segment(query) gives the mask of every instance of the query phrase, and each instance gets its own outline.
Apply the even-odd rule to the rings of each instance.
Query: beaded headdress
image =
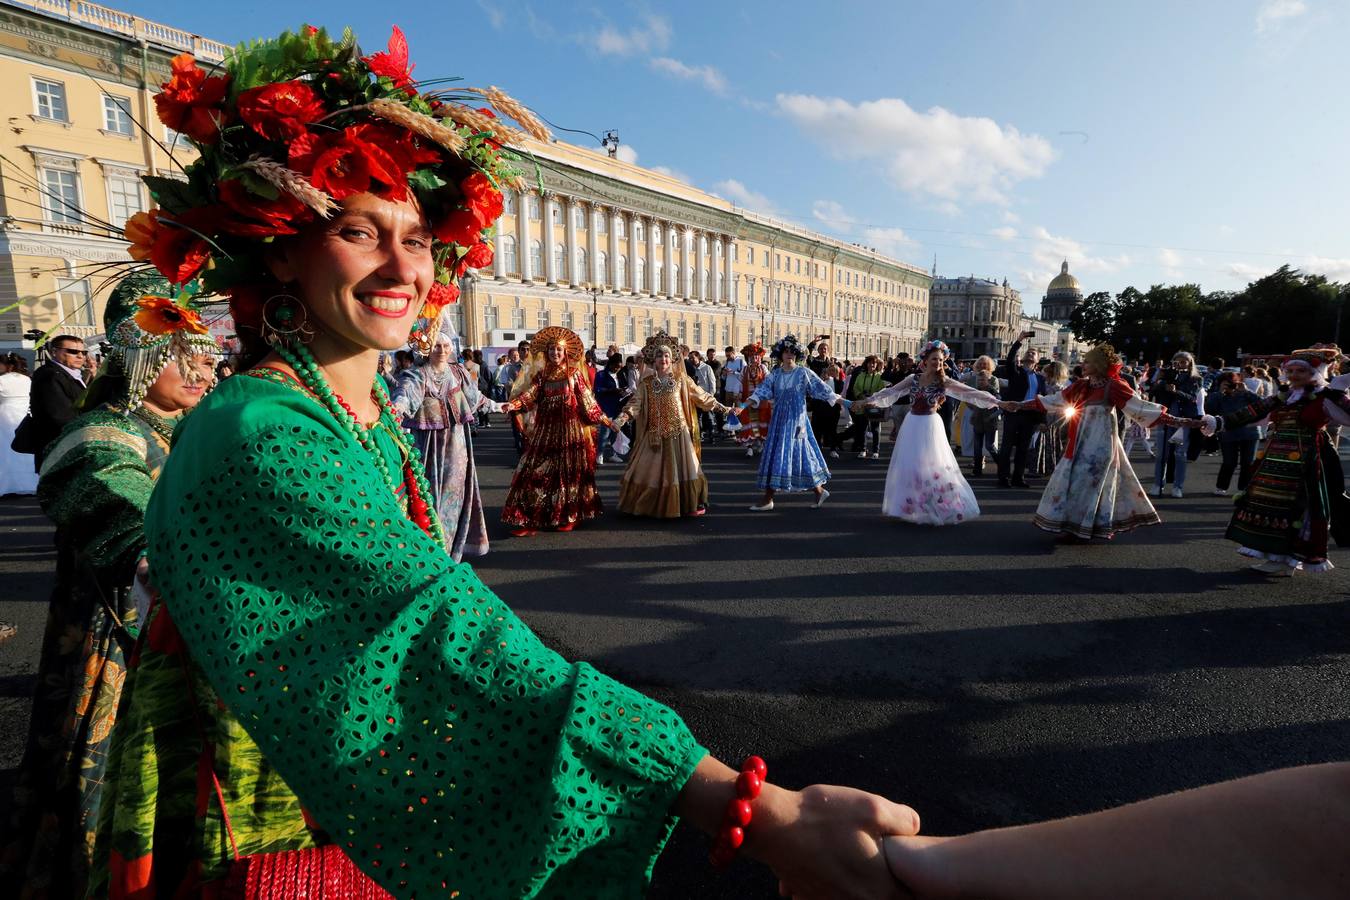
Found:
[[[798,360],[805,358],[805,349],[799,340],[795,335],[789,334],[775,343],[771,355],[773,359],[779,359],[784,351],[793,353]]]
[[[932,352],[940,352],[945,359],[951,355],[949,346],[940,340],[932,340],[927,343],[918,354],[919,361],[924,361]]]
[[[197,311],[185,298],[168,296],[173,293],[165,279],[152,272],[137,272],[127,276],[112,290],[104,315],[104,326],[111,349],[100,374],[126,379],[128,395],[119,402],[128,413],[140,406],[148,390],[171,362],[176,362],[185,380],[192,383],[197,376],[190,364],[193,357],[204,353],[215,354],[220,350]]]
[[[659,331],[648,338],[641,352],[647,365],[654,365],[654,361],[660,350],[664,349],[668,350],[674,360],[678,360],[680,356],[680,345],[678,340],[664,331]]]
[[[1294,363],[1304,363],[1312,370],[1314,377],[1320,380],[1326,378],[1330,370],[1330,365],[1340,357],[1340,348],[1334,346],[1309,348],[1294,351],[1289,357],[1285,364]]]
[[[195,293],[200,289],[229,295],[237,329],[260,331],[264,303],[279,291],[262,258],[268,242],[331,216],[345,197],[367,192],[387,200],[416,202],[432,227],[435,281],[413,331],[415,344],[429,349],[444,306],[458,300],[458,280],[468,269],[489,266],[493,258],[492,230],[503,209],[503,186],[523,187],[523,178],[506,146],[521,143],[526,134],[545,141],[550,135],[533,113],[499,90],[462,87],[424,92],[412,76],[406,39],[396,26],[385,50],[363,55],[349,29],[336,41],[324,29],[305,26],[299,32],[239,45],[217,69],[205,70],[187,53],[173,59],[172,76],[154,100],[161,120],[193,144],[201,155],[185,169],[186,181],[165,177],[144,178],[159,209],[132,217],[125,229],[133,258],[150,261],[176,287]],[[516,121],[520,129],[502,123],[497,112]]]
[[[536,333],[530,343],[530,352],[532,356],[542,354],[552,345],[561,344],[565,351],[565,360],[568,365],[575,365],[582,359],[585,353],[584,345],[580,337],[573,331],[561,326],[549,326]]]

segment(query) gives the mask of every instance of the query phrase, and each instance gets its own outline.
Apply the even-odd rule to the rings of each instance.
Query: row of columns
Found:
[[[734,278],[734,238],[621,209],[550,194],[540,196],[526,191],[517,193],[515,232],[518,266],[522,280],[531,281],[542,275],[550,285],[563,282],[553,250],[552,225],[555,210],[560,211],[564,222],[567,284],[579,288],[583,282],[606,286],[614,293],[624,290],[691,302],[729,305],[732,301]],[[575,211],[586,210],[587,226],[585,237],[588,272],[577,272],[576,251],[580,244]],[[695,248],[691,290],[678,282],[670,236],[674,233],[679,245],[679,279],[690,279],[690,244]],[[598,215],[609,215],[605,271],[601,271]],[[619,270],[619,230],[622,222],[630,249],[630,264],[621,277]],[[646,240],[642,285],[637,283],[639,245],[635,237],[638,222],[644,225]],[[532,230],[528,207],[533,198],[541,203],[540,227]],[[534,272],[530,252],[532,240],[539,240],[543,272]],[[503,281],[507,276],[504,254],[496,253],[494,260],[494,276]],[[710,278],[705,261],[711,261],[714,270],[720,252],[722,279]],[[700,251],[703,237],[710,239],[707,257]],[[657,248],[657,229],[661,232],[661,248]]]

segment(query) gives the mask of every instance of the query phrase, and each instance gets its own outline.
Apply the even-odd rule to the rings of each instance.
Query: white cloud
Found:
[[[1009,210],[1004,210],[1002,213],[1002,219],[1006,224],[1013,225],[1019,224],[1022,221],[1019,215]]]
[[[1328,280],[1335,282],[1350,282],[1350,258],[1308,257],[1300,257],[1294,256],[1287,261],[1290,266],[1306,274],[1324,275]],[[1271,274],[1281,266],[1280,262],[1254,265],[1239,262],[1229,264],[1227,268],[1231,275],[1246,282],[1253,281]]]
[[[607,24],[590,37],[590,43],[600,54],[619,56],[630,56],[664,51],[668,47],[673,34],[672,27],[667,19],[658,15],[650,14],[645,16],[641,25],[622,30]]]
[[[1022,284],[1027,310],[1039,307],[1032,299],[1040,297],[1051,279],[1060,273],[1061,264],[1067,259],[1071,273],[1079,279],[1086,294],[1102,288],[1093,282],[1100,279],[1093,277],[1117,273],[1132,263],[1130,255],[1102,256],[1094,254],[1091,247],[1069,237],[1052,234],[1042,226],[1034,226],[1028,236],[1033,241],[1030,251],[1033,267],[1016,273]]]
[[[1018,237],[1019,233],[1016,229],[1010,226],[1002,226],[991,230],[992,234],[1006,241],[1014,239]]]
[[[885,255],[906,260],[919,244],[900,228],[862,224],[839,203],[832,200],[817,200],[812,207],[812,216],[842,238],[872,248]]]
[[[1169,248],[1161,248],[1158,252],[1158,262],[1162,267],[1166,278],[1175,282],[1184,280],[1185,276],[1183,269],[1184,261],[1182,255],[1176,251]]]
[[[692,179],[686,174],[679,170],[664,166],[658,165],[649,167],[649,171],[666,176],[687,184],[692,184]]]
[[[1046,139],[984,117],[961,116],[936,106],[925,112],[916,111],[900,98],[886,98],[854,104],[841,98],[779,93],[776,100],[779,111],[841,158],[871,161],[879,165],[891,183],[909,193],[935,201],[950,210],[960,202],[1008,204],[1008,194],[1019,181],[1042,176],[1057,154]]]
[[[616,158],[623,162],[636,165],[638,161],[638,152],[630,146],[625,144],[620,144],[616,151]]]
[[[506,13],[499,7],[484,0],[477,0],[477,4],[488,19],[491,26],[494,30],[502,30],[506,22]]]
[[[691,66],[671,57],[656,57],[648,63],[655,70],[683,80],[691,80],[701,83],[708,90],[719,95],[727,92],[727,81],[719,70],[712,65]]]
[[[1288,20],[1296,18],[1307,13],[1308,7],[1304,0],[1266,0],[1258,10],[1255,22],[1255,29],[1257,34],[1267,34],[1279,30]]]
[[[750,189],[737,179],[726,179],[713,184],[713,191],[741,207],[769,216],[781,217],[782,213],[773,202],[765,195]]]

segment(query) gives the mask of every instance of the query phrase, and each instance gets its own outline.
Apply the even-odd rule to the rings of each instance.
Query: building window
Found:
[[[575,281],[581,281],[588,279],[588,270],[587,265],[588,257],[586,248],[578,247],[575,252]]]
[[[563,281],[568,280],[567,261],[567,255],[565,245],[561,243],[556,243],[553,249],[553,260],[557,279]]]
[[[133,134],[133,125],[129,99],[115,96],[104,95],[103,100],[105,122],[104,129],[109,132],[128,136]]]
[[[585,210],[578,205],[573,204],[573,214],[572,218],[575,228],[582,229],[586,228]]]
[[[625,341],[628,343],[636,343],[636,324],[635,319],[631,316],[627,316],[625,320]]]
[[[550,223],[553,225],[562,225],[561,210],[556,202],[552,202],[550,205]]]
[[[678,323],[678,338],[681,344],[687,343],[688,337],[687,321],[681,318]]]
[[[801,274],[801,259],[797,258],[795,261],[795,274]]]
[[[548,310],[540,308],[537,313],[536,319],[537,323],[537,328],[541,329],[549,327],[550,323],[550,315]]]
[[[500,251],[502,255],[503,267],[506,272],[514,274],[518,274],[519,270],[516,239],[510,235],[504,235],[500,241]]]
[[[702,325],[701,320],[695,319],[693,326],[693,344],[696,347],[702,344]]]
[[[109,201],[110,223],[120,230],[130,217],[143,209],[140,179],[133,177],[112,175],[106,178]]]
[[[645,240],[645,229],[646,227],[641,220],[635,222],[634,227],[634,236],[637,241]]]
[[[680,279],[680,266],[677,264],[672,264],[671,271],[672,280],[675,286],[675,292],[679,293],[681,289],[682,283]]]
[[[617,220],[616,236],[621,239],[625,239],[627,235],[626,221],[624,216],[620,215]]]
[[[525,327],[525,310],[519,306],[519,302],[517,299],[516,304],[512,311],[512,328],[518,330],[523,330]]]
[[[40,79],[34,79],[35,105],[36,115],[41,118],[68,123],[69,119],[64,85],[62,83]]]
[[[662,240],[662,234],[661,227],[654,225],[652,228],[652,239],[654,243],[660,244]]]
[[[729,346],[732,340],[731,333],[731,327],[729,323],[724,323],[722,327],[722,344],[725,346]]]
[[[608,234],[608,220],[603,210],[597,209],[593,212],[596,223],[596,230],[598,234]]]
[[[617,283],[614,287],[621,288],[631,287],[628,283],[628,267],[627,256],[620,254],[617,259]]]
[[[536,221],[540,219],[541,215],[541,204],[540,197],[536,194],[529,194],[527,202],[527,216],[529,220]]]
[[[489,304],[484,307],[484,324],[485,330],[489,333],[498,329],[498,311],[495,305]]]
[[[515,191],[509,190],[503,192],[503,214],[515,215],[517,208],[517,196]]]
[[[755,251],[753,247],[747,247],[747,264],[753,265],[755,261]]]
[[[645,261],[640,255],[636,259],[635,273],[637,277],[633,286],[635,290],[642,290],[646,288],[646,266]]]
[[[604,251],[597,251],[598,276],[597,281],[602,284],[609,280],[608,261],[608,254]]]
[[[63,226],[79,226],[81,222],[79,211],[81,207],[79,174],[73,170],[74,162],[71,169],[50,167],[42,167],[40,171],[44,190],[43,203],[46,220],[50,223]]]
[[[530,244],[530,255],[529,260],[530,264],[531,276],[536,278],[540,275],[542,268],[542,250],[540,241],[536,240],[532,240]]]
[[[57,294],[64,323],[73,325],[90,326],[94,325],[94,319],[89,284],[86,279],[73,277],[57,277]]]
[[[570,308],[564,310],[562,316],[562,326],[570,330],[575,330],[575,326],[574,315]]]
[[[611,342],[616,341],[616,316],[612,314],[608,314],[605,319],[605,335],[604,340]]]

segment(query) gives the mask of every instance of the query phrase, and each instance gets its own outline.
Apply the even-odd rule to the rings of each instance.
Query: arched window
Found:
[[[573,221],[576,228],[580,229],[584,229],[586,225],[585,212],[581,206],[573,204]]]
[[[540,197],[536,194],[531,194],[528,199],[527,214],[529,220],[539,220],[541,216],[540,208],[541,204]]]
[[[635,240],[645,240],[645,225],[640,219],[634,223],[634,236]]]
[[[664,290],[664,264],[659,260],[654,263],[655,285],[655,291],[660,292]]]
[[[556,243],[553,248],[554,264],[556,271],[556,275],[558,279],[564,281],[568,280],[567,254],[564,243]]]
[[[503,193],[503,210],[504,214],[514,215],[517,211],[517,201],[516,194],[513,190],[508,190]]]
[[[500,241],[499,251],[503,257],[503,265],[506,272],[514,274],[519,274],[519,267],[517,255],[517,246],[515,237],[510,235],[503,235]]]
[[[681,292],[682,283],[680,279],[681,272],[679,264],[672,264],[671,271],[676,293]]]
[[[540,241],[536,240],[532,240],[530,244],[530,258],[529,256],[530,268],[532,277],[538,277],[542,269],[542,250]]]
[[[617,220],[617,224],[616,237],[623,239],[627,237],[627,228],[625,216],[620,215]]]
[[[718,295],[723,301],[729,301],[731,298],[727,296],[725,279],[724,274],[720,273],[717,275]]]
[[[635,290],[642,290],[646,288],[646,264],[644,258],[639,255],[636,259],[636,278],[633,286]]]
[[[660,244],[662,240],[662,230],[660,226],[653,225],[653,239],[655,243]]]
[[[626,288],[630,287],[628,280],[628,267],[627,256],[620,254],[617,259],[617,283],[615,286],[619,288]]]
[[[705,273],[704,297],[706,298],[711,299],[713,286],[713,273],[710,271]]]
[[[586,248],[578,247],[575,252],[575,274],[574,281],[579,282],[589,279],[587,263],[588,259]]]
[[[597,255],[598,271],[598,277],[597,281],[603,284],[609,280],[608,263],[608,254],[604,251],[598,251]]]

